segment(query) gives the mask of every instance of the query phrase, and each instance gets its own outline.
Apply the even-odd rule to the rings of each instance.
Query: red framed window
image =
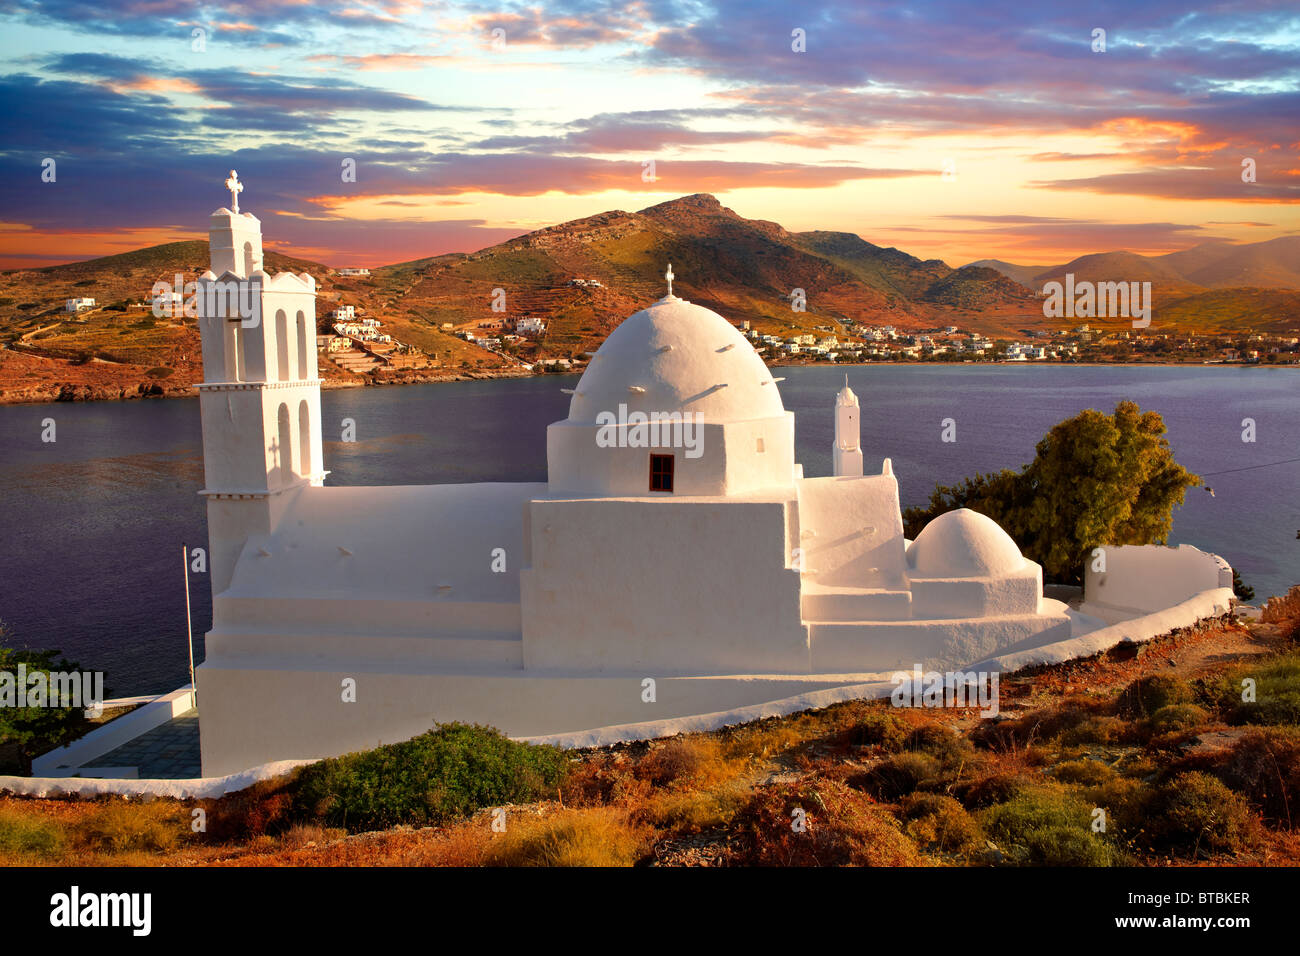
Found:
[[[675,455],[651,454],[650,462],[649,490],[653,492],[672,492],[674,488],[674,471]]]

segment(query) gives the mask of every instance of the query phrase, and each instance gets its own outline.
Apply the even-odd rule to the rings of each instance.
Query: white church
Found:
[[[810,693],[886,680],[897,670],[961,668],[1037,648],[1066,648],[1119,622],[1143,620],[1206,591],[1223,603],[1223,561],[1193,549],[1117,548],[1081,610],[1043,596],[1042,572],[991,519],[963,509],[935,519],[911,543],[903,536],[898,485],[887,458],[880,474],[864,475],[857,396],[846,385],[834,399],[834,474],[808,477],[795,459],[794,414],[785,410],[777,382],[747,340],[721,315],[673,295],[669,294],[624,320],[598,349],[572,393],[568,417],[547,428],[547,482],[332,488],[326,482],[316,350],[315,282],[311,275],[264,271],[259,219],[239,210],[233,173],[233,203],[210,217],[211,268],[198,280],[204,379],[201,402],[214,619],[196,681],[204,777],[230,773],[275,760],[330,756],[409,738],[442,721],[484,722],[518,738],[610,740],[660,735],[683,718],[712,718],[715,726],[760,704],[799,710]],[[240,309],[236,287],[253,307]]]

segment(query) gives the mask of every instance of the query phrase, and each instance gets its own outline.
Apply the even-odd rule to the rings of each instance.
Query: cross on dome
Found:
[[[228,178],[225,182],[226,188],[230,191],[232,199],[232,212],[239,213],[238,194],[243,191],[244,185],[238,181],[236,171],[232,169]]]
[[[668,296],[669,298],[673,297],[672,286],[672,282],[675,277],[672,270],[671,263],[669,263],[665,277],[668,284]]]

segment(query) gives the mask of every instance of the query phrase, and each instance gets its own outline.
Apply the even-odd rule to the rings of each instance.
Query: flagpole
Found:
[[[189,671],[194,705],[197,706],[197,689],[195,681],[193,654],[192,621],[189,583],[188,578],[189,567],[187,546],[183,544],[182,548],[183,554],[187,633],[187,638],[189,653]]]

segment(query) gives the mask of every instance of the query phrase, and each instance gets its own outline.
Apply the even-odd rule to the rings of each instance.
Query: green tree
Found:
[[[1166,437],[1164,421],[1157,412],[1142,412],[1134,402],[1122,400],[1111,415],[1089,409],[1053,427],[1037,445],[1035,459],[1018,473],[1010,470],[969,478],[954,487],[937,486],[926,508],[910,508],[903,514],[907,533],[913,538],[932,517],[963,506],[987,515],[1003,527],[1029,558],[1041,564],[1049,580],[1080,582],[1085,560],[1094,548],[1105,545],[1164,543],[1171,531],[1173,506],[1183,503],[1186,488],[1201,485],[1201,479],[1175,462]]]
[[[10,706],[0,699],[0,773],[30,774],[32,758],[82,735],[89,727],[82,708],[32,707]],[[71,672],[81,670],[79,665],[62,658],[58,650],[44,651],[17,650],[2,645],[8,631],[0,622],[0,670],[17,678],[19,664],[25,665],[24,674],[29,675],[42,671],[47,677],[51,671]]]

